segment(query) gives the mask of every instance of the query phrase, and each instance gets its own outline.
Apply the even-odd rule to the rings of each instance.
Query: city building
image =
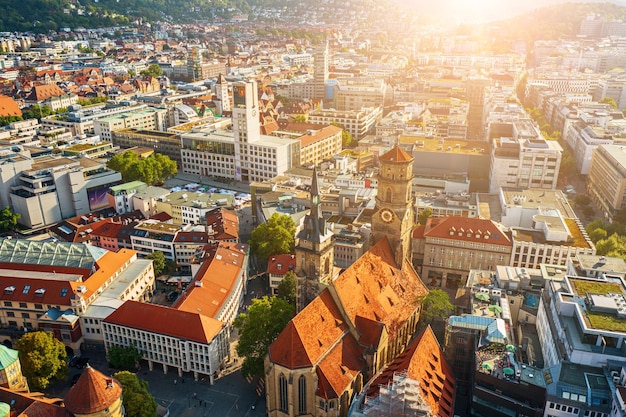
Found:
[[[180,150],[181,148],[181,141],[180,136],[176,133],[166,132],[154,130],[129,128],[122,128],[111,132],[109,140],[116,146],[124,149],[136,147],[143,147],[152,148],[156,152],[167,156],[171,159],[176,162],[179,168],[182,163]]]
[[[626,204],[626,200],[624,196],[626,195],[626,147],[617,145],[600,145],[593,154],[589,170],[587,189],[589,195],[594,203],[601,209],[602,213],[606,219],[612,219]]]
[[[13,391],[24,392],[28,392],[29,390],[27,381],[22,373],[21,366],[19,359],[19,352],[4,345],[0,345],[0,386]]]
[[[300,140],[261,135],[257,88],[255,82],[239,82],[233,84],[232,129],[209,127],[205,129],[201,127],[192,129],[191,132],[182,134],[182,146],[181,155],[183,172],[197,175],[212,176],[246,182],[263,181],[282,174],[287,170],[300,164]]]
[[[425,226],[417,226],[414,232],[414,248],[415,264],[421,266],[421,275],[428,286],[439,287],[457,288],[467,282],[469,271],[473,269],[490,270],[495,270],[497,265],[506,265],[510,263],[513,244],[510,234],[500,225],[490,220],[475,218],[449,217],[428,219]]]
[[[232,208],[234,205],[234,197],[232,194],[210,193],[186,190],[182,190],[173,192],[161,197],[156,200],[156,212],[164,212],[172,216],[172,221],[177,224],[184,225],[190,224],[192,225],[205,224],[207,214],[217,208]]]
[[[113,132],[124,129],[147,130],[152,130],[165,131],[167,119],[167,110],[158,108],[147,108],[136,109],[132,108],[125,112],[121,113],[117,113],[111,116],[97,119],[93,121],[94,134],[99,136],[104,141],[113,142]]]
[[[556,141],[548,141],[544,139],[533,122],[527,119],[514,121],[510,124],[500,127],[509,132],[503,132],[493,139],[489,180],[489,188],[491,193],[496,193],[502,187],[537,188],[552,189],[556,188],[560,165],[562,149]]]
[[[222,322],[197,312],[192,312],[146,303],[127,301],[106,317],[102,324],[105,347],[107,351],[113,346],[134,346],[143,353],[143,359],[147,361],[149,369],[153,370],[155,364],[161,364],[165,375],[171,369],[177,372],[177,377],[182,377],[183,372],[192,372],[197,381],[201,374],[208,376],[212,384],[215,372],[229,355],[229,344],[228,327]]]
[[[86,158],[77,158],[73,159],[62,157],[51,156],[28,160],[21,164],[22,169],[19,173],[15,172],[9,193],[10,205],[16,213],[20,214],[19,224],[29,228],[40,228],[56,224],[64,219],[88,213],[108,206],[107,194],[108,189],[121,181],[121,174],[107,168],[105,163]]]
[[[296,263],[296,257],[292,254],[280,254],[271,256],[268,260],[267,272],[269,276],[269,285],[273,295],[278,295],[278,288],[284,277],[290,271],[295,273]]]
[[[373,131],[377,123],[382,117],[382,106],[376,107],[362,108],[355,110],[318,109],[309,113],[308,123],[327,125],[337,124],[349,132],[353,138],[360,139]]]
[[[52,332],[56,337],[75,352],[79,352],[85,343],[103,343],[99,323],[111,312],[110,308],[127,300],[147,301],[154,290],[154,271],[150,260],[138,259],[136,251],[125,249],[115,252],[80,243],[43,242],[4,238],[0,244],[0,265],[3,271],[0,277],[2,308],[0,312],[1,334],[6,339],[17,339],[24,331],[39,330]],[[108,306],[104,310],[95,308],[99,305]]]
[[[137,192],[146,188],[148,185],[141,181],[133,181],[110,187],[107,198],[108,198],[109,206],[115,209],[116,213],[121,214],[133,212],[135,209],[133,203],[133,197]]]
[[[344,78],[338,79],[334,86],[334,104],[336,109],[341,112],[354,111],[359,111],[365,108],[375,108],[384,106],[390,98],[391,92],[384,79],[362,78]]]

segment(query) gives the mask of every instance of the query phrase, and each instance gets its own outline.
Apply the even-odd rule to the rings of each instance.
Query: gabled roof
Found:
[[[65,398],[65,406],[74,414],[88,414],[97,413],[105,410],[119,400],[122,394],[122,386],[117,380],[100,372],[89,366],[87,366],[76,383],[70,390]]]
[[[489,219],[471,218],[452,216],[443,218],[429,219],[423,232],[424,237],[431,237],[445,239],[450,239],[464,241],[488,243],[494,245],[512,246],[512,243],[508,235],[498,227],[496,223]]]
[[[296,262],[295,255],[291,254],[272,255],[268,260],[267,273],[275,275],[284,275],[290,271],[294,271],[296,266]]]
[[[5,404],[12,411],[6,416],[17,417],[70,417],[73,415],[62,405],[56,405],[61,401],[57,398],[49,398],[43,397],[39,394],[35,393],[25,393],[12,391],[4,387],[0,387],[0,404]]]
[[[127,301],[106,318],[104,322],[137,329],[201,343],[207,344],[223,329],[224,323],[203,315],[152,304],[133,301]]]
[[[289,322],[287,326],[269,348],[270,361],[294,369],[316,365],[336,342],[341,340],[348,331],[348,326],[344,323],[340,313],[332,298],[328,289],[326,289]],[[353,337],[349,335],[345,337]]]
[[[13,98],[4,95],[0,95],[0,116],[22,116],[22,112],[19,107],[17,103]]]
[[[389,151],[381,156],[379,157],[380,161],[403,162],[409,162],[413,160],[413,157],[406,152],[397,145]]]
[[[363,358],[363,348],[359,346],[353,337],[348,333],[331,349],[321,362],[316,369],[319,383],[316,392],[317,396],[327,399],[331,399],[338,398],[364,368],[366,364]]]
[[[42,101],[48,99],[52,97],[57,97],[62,96],[66,94],[61,88],[54,84],[47,85],[40,85],[34,86],[30,94],[26,100],[31,101]]]
[[[394,335],[397,329],[413,314],[417,307],[415,300],[420,296],[426,295],[428,291],[424,284],[408,262],[401,269],[396,266],[388,240],[382,239],[341,274],[332,284],[341,300],[345,313],[352,323],[356,323],[357,316],[365,317],[371,322],[379,322],[384,324],[389,334]]]
[[[432,330],[429,325],[411,344],[370,383],[370,388],[367,393],[368,396],[376,396],[381,385],[387,385],[393,377],[394,373],[406,372],[407,377],[419,382],[422,397],[429,406],[434,416],[451,417],[454,411],[454,399],[455,379],[450,368],[445,359],[441,348]]]

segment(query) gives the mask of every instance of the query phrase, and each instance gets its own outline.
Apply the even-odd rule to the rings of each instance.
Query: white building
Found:
[[[309,123],[328,125],[331,124],[337,124],[345,130],[349,131],[352,137],[359,139],[372,132],[378,122],[383,116],[382,106],[377,107],[365,108],[355,111],[341,111],[333,109],[319,109],[314,111],[309,114]]]
[[[94,133],[100,136],[101,140],[111,142],[113,141],[112,132],[125,129],[148,130],[152,130],[165,131],[167,120],[167,110],[156,108],[147,108],[140,110],[127,112],[94,121]]]

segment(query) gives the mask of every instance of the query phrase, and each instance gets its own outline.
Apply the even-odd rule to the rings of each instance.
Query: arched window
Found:
[[[330,259],[328,258],[327,257],[325,261],[324,274],[327,275],[330,273]]]
[[[391,188],[387,188],[386,192],[385,201],[387,202],[391,202],[392,200],[392,192]]]
[[[298,384],[299,401],[298,408],[298,414],[307,414],[307,406],[306,383],[306,379],[304,375],[299,377]]]
[[[281,372],[279,379],[279,407],[280,411],[284,412],[288,412],[288,390],[287,381],[284,375]]]

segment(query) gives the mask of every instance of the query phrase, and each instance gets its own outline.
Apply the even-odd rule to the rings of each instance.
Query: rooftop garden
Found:
[[[623,288],[619,283],[607,282],[597,282],[584,280],[572,279],[571,278],[570,282],[574,289],[580,296],[584,296],[585,294],[590,293],[596,294],[605,295],[609,293],[623,293]]]
[[[609,314],[599,313],[588,311],[587,313],[588,319],[590,323],[593,328],[602,329],[611,331],[626,332],[626,320],[617,317],[617,316]]]

